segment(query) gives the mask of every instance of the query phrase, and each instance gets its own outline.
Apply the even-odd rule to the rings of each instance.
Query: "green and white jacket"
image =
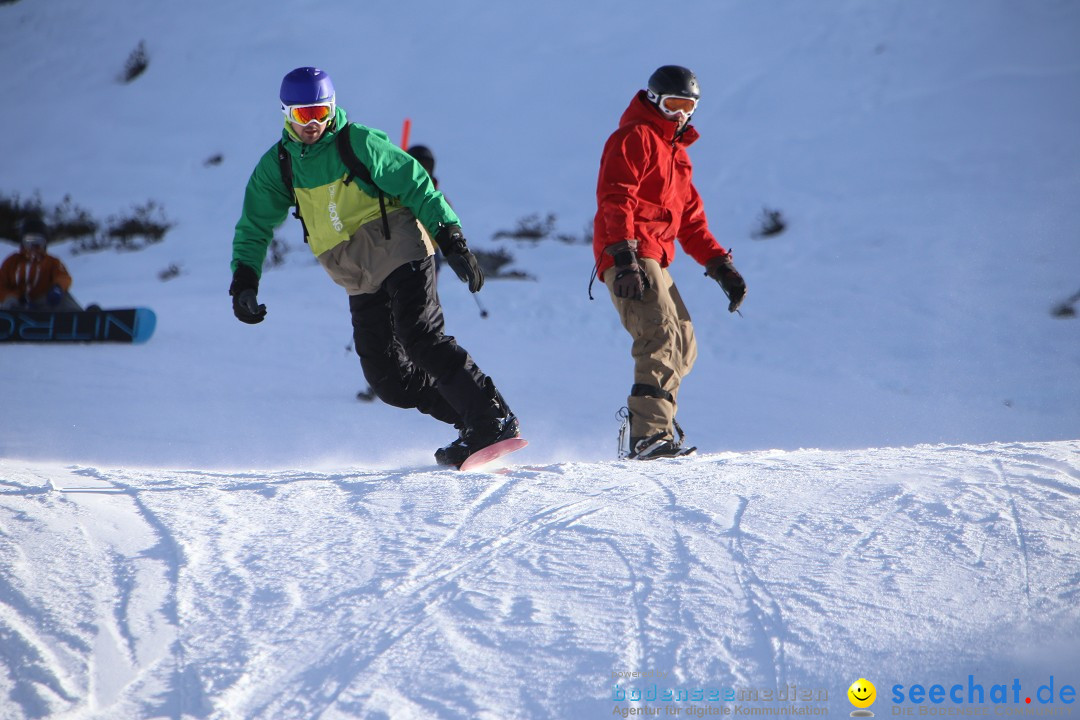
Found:
[[[316,143],[306,146],[293,135],[287,123],[283,133],[284,144],[292,159],[293,185],[312,252],[318,256],[347,241],[363,242],[382,231],[357,234],[357,230],[368,223],[382,221],[377,189],[356,178],[346,185],[348,170],[336,147],[336,134],[347,122],[345,110],[338,107],[334,122]],[[386,212],[391,213],[403,207],[411,211],[433,239],[442,225],[461,225],[458,218],[423,168],[406,152],[392,143],[383,131],[353,123],[350,138],[353,149],[385,196]],[[275,143],[260,159],[247,184],[241,217],[236,226],[233,242],[232,270],[243,263],[260,275],[273,232],[286,218],[293,204],[293,191],[284,185]],[[401,238],[400,252],[379,253],[381,261],[393,267],[367,269],[378,276],[416,258],[416,237],[411,234]],[[432,254],[429,247],[421,257]]]

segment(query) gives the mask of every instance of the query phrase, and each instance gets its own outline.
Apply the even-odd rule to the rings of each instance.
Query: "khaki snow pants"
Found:
[[[612,269],[605,272],[605,284],[622,323],[633,339],[631,353],[634,360],[634,384],[658,389],[670,395],[671,399],[633,393],[628,397],[627,406],[631,414],[630,436],[635,439],[663,433],[670,438],[673,434],[673,421],[676,415],[678,390],[682,380],[691,370],[697,357],[697,347],[690,316],[669,272],[652,259],[643,257],[639,262],[646,274],[648,286],[641,301],[615,297],[613,285],[616,272]]]

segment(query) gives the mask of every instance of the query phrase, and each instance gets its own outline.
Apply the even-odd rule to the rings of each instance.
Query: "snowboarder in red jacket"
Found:
[[[20,233],[21,239],[20,250],[7,258],[0,267],[0,308],[63,311],[82,311],[81,307],[68,292],[73,280],[62,261],[47,252],[48,230],[43,221],[35,217],[27,217],[21,222]]]
[[[718,281],[729,298],[729,312],[737,310],[746,293],[745,283],[732,264],[731,253],[722,247],[709,230],[701,198],[692,181],[692,167],[686,148],[700,137],[690,121],[701,96],[697,79],[688,68],[670,65],[658,68],[649,79],[647,90],[639,91],[622,116],[618,129],[609,137],[602,155],[597,190],[598,209],[594,223],[594,253],[598,275],[606,284],[623,325],[633,338],[634,382],[628,399],[630,443],[627,456],[640,459],[678,456],[694,451],[682,445],[682,434],[675,422],[678,390],[683,377],[692,369],[698,351],[689,314],[667,269],[674,257],[676,239],[690,256],[706,268],[706,275]]]

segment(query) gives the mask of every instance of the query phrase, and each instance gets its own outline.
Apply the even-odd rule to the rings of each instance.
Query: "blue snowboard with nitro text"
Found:
[[[0,343],[96,343],[100,342],[138,344],[146,343],[153,334],[156,324],[156,314],[148,308],[125,308],[123,309],[76,311],[20,310],[0,310]]]

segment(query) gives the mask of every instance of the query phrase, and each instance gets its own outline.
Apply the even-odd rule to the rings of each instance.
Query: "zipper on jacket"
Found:
[[[672,150],[669,176],[674,183],[676,166],[677,143],[679,135],[676,131],[675,135],[672,139],[671,144]],[[671,217],[668,226],[669,233],[674,223],[675,217],[675,213],[669,210]],[[676,239],[676,238],[673,233],[672,238],[673,243]]]

